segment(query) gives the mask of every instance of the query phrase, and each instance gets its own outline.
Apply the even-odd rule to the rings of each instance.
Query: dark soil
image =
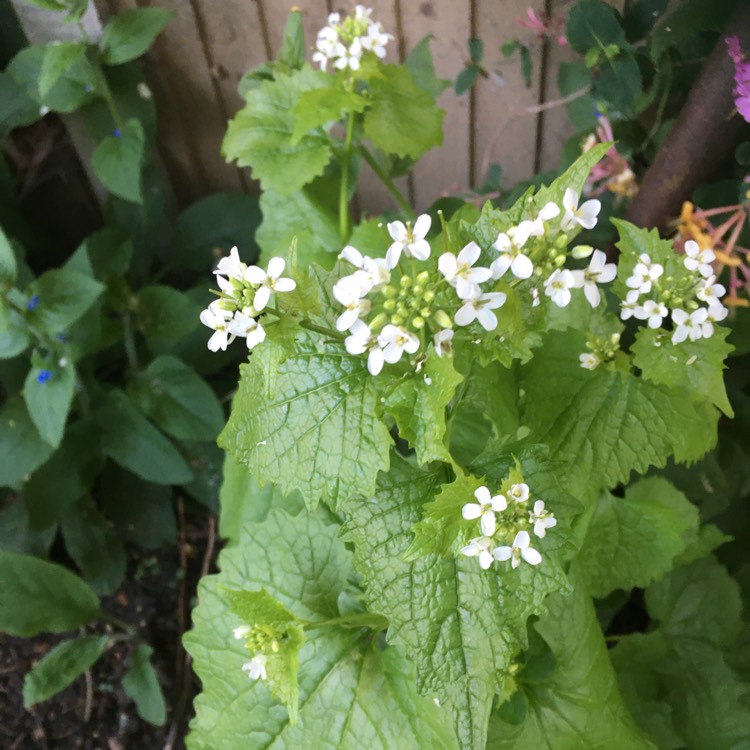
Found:
[[[167,719],[164,727],[156,727],[138,717],[134,704],[121,687],[120,680],[128,669],[132,642],[118,642],[82,677],[56,696],[27,710],[23,706],[22,690],[25,673],[55,645],[73,634],[43,635],[29,639],[0,635],[0,747],[4,750],[121,750],[127,748],[138,750],[181,750],[192,713],[192,699],[199,687],[180,644],[182,633],[190,627],[189,615],[201,569],[211,563],[215,550],[206,558],[206,551],[213,528],[204,515],[184,522],[180,545],[156,551],[127,546],[128,568],[126,578],[115,595],[103,599],[102,610],[135,627],[139,637],[153,648],[153,660],[167,704]],[[80,633],[119,633],[118,627],[96,621]]]

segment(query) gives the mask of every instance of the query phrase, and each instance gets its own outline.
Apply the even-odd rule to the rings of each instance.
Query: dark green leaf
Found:
[[[0,306],[0,360],[11,359],[20,354],[27,349],[30,343],[30,337],[24,319],[14,310],[3,310]]]
[[[28,708],[50,698],[67,687],[94,664],[106,652],[109,642],[108,636],[99,636],[91,635],[72,640],[64,641],[56,646],[39,661],[25,676],[23,690],[24,707]]]
[[[479,68],[472,64],[464,68],[457,77],[454,85],[455,93],[459,95],[466,93],[477,82],[479,75]]]
[[[144,155],[144,133],[140,121],[131,118],[119,132],[105,138],[100,142],[91,157],[91,165],[96,175],[110,192],[124,200],[139,204],[143,202],[141,179],[141,172]]]
[[[0,486],[16,486],[23,482],[30,474],[47,460],[53,451],[52,447],[41,438],[29,415],[23,400],[19,396],[8,400],[0,411],[0,445],[4,446],[0,453]]]
[[[163,726],[166,720],[166,706],[157,675],[151,663],[152,648],[146,644],[141,644],[136,647],[131,656],[130,667],[122,680],[122,686],[128,696],[135,702],[138,715],[147,722],[157,726]]]
[[[9,240],[4,231],[0,227],[0,289],[13,284],[17,277],[17,263],[14,251]]]
[[[51,89],[61,77],[73,67],[86,52],[86,44],[79,42],[59,42],[47,44],[38,84],[40,97],[44,99]]]
[[[168,286],[161,285],[145,286],[139,291],[136,312],[138,326],[146,338],[157,340],[177,338],[184,336],[197,328],[199,323],[200,306],[191,300],[186,294]]]
[[[640,69],[634,56],[630,52],[626,52],[613,59],[602,63],[599,69],[599,74],[594,83],[593,92],[594,96],[604,100],[617,109],[626,111],[633,108],[636,99],[642,92],[642,81]]]
[[[56,449],[61,443],[74,393],[75,383],[75,370],[72,364],[68,363],[63,367],[50,363],[48,369],[35,367],[30,370],[24,385],[24,399],[30,416],[42,438]]]
[[[612,7],[601,0],[581,0],[572,7],[568,15],[566,27],[566,36],[571,47],[577,52],[584,55],[590,48],[597,47],[603,49],[605,45],[614,44],[620,47],[626,47],[627,43],[618,12]]]
[[[291,144],[296,145],[310,132],[341,119],[351,112],[360,113],[364,111],[368,103],[367,99],[353,91],[340,88],[327,87],[309,90],[302,93],[294,106],[294,128],[291,138]]]
[[[9,552],[0,552],[0,632],[22,637],[31,637],[43,632],[65,632],[86,624],[99,615],[99,599],[90,587],[66,568],[28,556]]]
[[[433,97],[436,98],[452,84],[449,80],[438,78],[435,71],[432,53],[430,48],[431,36],[425,36],[414,46],[404,62],[417,85]]]
[[[471,37],[468,41],[468,49],[470,58],[473,63],[479,63],[482,61],[484,50],[484,45],[481,38]]]
[[[653,30],[662,14],[667,10],[668,0],[638,0],[629,6],[624,14],[623,25],[628,41],[632,43],[639,41],[646,36]]]
[[[56,525],[51,525],[43,530],[37,530],[32,527],[31,521],[24,501],[19,499],[6,505],[0,512],[0,550],[30,555],[37,557],[45,557],[57,532]]]
[[[105,27],[99,44],[103,62],[109,65],[115,65],[127,62],[141,56],[151,45],[155,39],[174,15],[174,11],[158,8],[136,8],[122,11],[112,18]]]

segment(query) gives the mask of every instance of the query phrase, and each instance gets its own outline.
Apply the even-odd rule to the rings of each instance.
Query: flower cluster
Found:
[[[553,514],[546,510],[544,500],[535,500],[532,511],[528,509],[531,493],[527,484],[519,482],[511,484],[506,492],[492,496],[487,486],[479,487],[474,494],[476,502],[465,504],[462,509],[463,518],[470,521],[479,520],[481,535],[472,539],[461,549],[461,553],[469,557],[477,557],[481,568],[487,569],[496,561],[500,562],[511,560],[512,569],[518,568],[522,559],[530,565],[537,565],[543,560],[539,551],[531,547],[531,537],[527,529],[531,527],[536,538],[544,538],[547,529],[555,526],[557,522]]]
[[[357,5],[353,15],[347,17],[342,21],[339,13],[331,13],[328,17],[328,24],[319,31],[312,59],[319,64],[322,70],[326,70],[329,62],[333,63],[334,68],[341,70],[348,69],[355,71],[359,69],[363,55],[369,52],[382,59],[386,53],[385,48],[392,35],[384,33],[382,24],[371,19],[372,10],[361,5]]]
[[[256,680],[260,679],[267,680],[267,671],[268,653],[275,654],[279,652],[281,642],[285,636],[270,627],[261,625],[251,626],[244,625],[233,629],[235,639],[244,641],[246,647],[253,655],[252,659],[241,667],[247,672],[250,679]]]
[[[689,339],[693,341],[713,336],[714,324],[724,319],[729,311],[719,301],[726,291],[717,281],[712,265],[716,255],[710,248],[703,249],[693,240],[685,242],[683,264],[687,273],[678,278],[665,277],[663,265],[653,262],[648,254],[641,254],[630,277],[624,281],[629,290],[621,307],[621,319],[626,320],[632,317],[645,321],[651,329],[661,328],[666,316],[671,315],[673,326],[672,343],[677,344]],[[701,308],[699,302],[704,302],[706,306]]]
[[[728,47],[728,53],[735,67],[735,72],[734,76],[735,86],[733,90],[733,94],[737,110],[742,117],[748,122],[750,122],[750,62],[745,60],[738,37],[734,36],[726,38],[726,42]]]
[[[601,364],[612,360],[619,349],[620,333],[614,333],[608,337],[602,337],[592,336],[586,343],[588,351],[579,355],[580,366],[585,369],[594,370]]]
[[[632,198],[636,193],[638,189],[636,178],[626,158],[620,154],[614,144],[615,140],[610,122],[606,116],[598,115],[598,123],[595,132],[588,136],[582,144],[582,150],[584,154],[599,143],[612,143],[604,157],[592,168],[584,189],[584,193],[589,196],[598,196],[607,191],[611,192],[617,196]]]
[[[237,337],[245,338],[248,349],[252,349],[266,338],[265,330],[257,318],[267,307],[273,293],[293,291],[297,286],[294,280],[282,276],[285,268],[285,261],[278,257],[271,258],[266,271],[255,265],[250,266],[240,261],[238,251],[235,246],[230,252],[230,256],[221,259],[214,273],[220,289],[219,297],[200,313],[200,321],[214,331],[208,342],[208,348],[212,351],[224,350]]]

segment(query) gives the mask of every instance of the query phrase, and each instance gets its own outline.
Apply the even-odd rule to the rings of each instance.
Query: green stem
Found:
[[[100,91],[114,121],[116,127],[121,131],[124,127],[124,122],[118,108],[100,61],[96,59],[93,64],[98,79],[100,84]]]
[[[104,612],[100,612],[100,619],[113,625],[123,631],[130,637],[135,636],[137,632],[135,627],[121,619],[111,614]]]
[[[410,218],[414,218],[416,214],[405,197],[396,186],[391,177],[383,170],[374,157],[364,145],[360,147],[362,156],[395,200],[398,205]]]
[[[312,622],[308,622],[303,625],[304,630],[311,630],[324,627],[335,626],[356,628],[367,627],[378,632],[384,630],[388,627],[388,621],[384,616],[366,612],[331,619],[323,621]]]
[[[304,318],[299,321],[300,328],[301,327],[311,331],[319,333],[328,337],[339,339],[343,338],[343,335],[339,332],[313,323]],[[270,312],[278,318],[281,319],[283,316],[282,312],[276,307],[267,306],[263,312]]]
[[[352,110],[348,115],[345,141],[341,167],[342,171],[341,180],[339,202],[339,227],[341,239],[344,244],[347,240],[350,233],[350,218],[348,205],[349,201],[349,175],[354,128],[355,114]]]

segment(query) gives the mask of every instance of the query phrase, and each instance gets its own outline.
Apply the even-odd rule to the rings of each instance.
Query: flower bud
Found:
[[[413,318],[411,322],[412,327],[417,330],[421,330],[425,325],[425,319],[420,316],[416,316],[418,317]]]
[[[584,259],[589,257],[594,251],[594,247],[589,245],[578,245],[572,249],[571,254],[573,258],[578,259]]]
[[[433,290],[429,289],[428,290],[424,292],[423,297],[424,301],[428,303],[432,302],[433,301],[435,297],[435,293]]]
[[[558,268],[561,268],[565,263],[565,259],[566,261],[565,255],[562,255],[562,254],[557,256],[554,260],[554,266]]]
[[[403,303],[399,303],[396,309],[396,311],[399,315],[403,317],[407,317],[409,313],[409,309]]]
[[[413,294],[417,296],[421,296],[424,290],[423,286],[419,285],[421,284],[416,284],[413,288],[412,290]]]
[[[563,249],[567,247],[569,240],[566,233],[561,233],[556,239],[553,245],[559,249]]]
[[[369,326],[372,331],[374,331],[384,326],[388,321],[388,316],[383,311],[377,315],[369,322]]]
[[[383,307],[387,312],[391,312],[395,310],[397,305],[397,300],[391,298],[386,300],[383,305]]]
[[[382,292],[386,298],[392,298],[398,294],[398,290],[392,285],[388,285],[383,288]]]
[[[429,281],[430,277],[430,273],[426,271],[422,271],[417,275],[416,280],[417,284],[424,285]]]
[[[453,326],[453,322],[449,315],[443,310],[439,309],[433,313],[433,318],[438,325],[442,328],[446,328],[451,329]]]
[[[404,318],[398,314],[394,314],[393,316],[392,314],[390,321],[393,325],[398,326],[402,326],[404,322]]]
[[[420,315],[426,318],[429,318],[431,314],[431,308],[430,308],[426,306],[420,309],[419,312]]]
[[[400,284],[402,288],[407,288],[411,286],[412,285],[412,281],[411,277],[410,277],[406,275],[402,276],[400,280]]]

